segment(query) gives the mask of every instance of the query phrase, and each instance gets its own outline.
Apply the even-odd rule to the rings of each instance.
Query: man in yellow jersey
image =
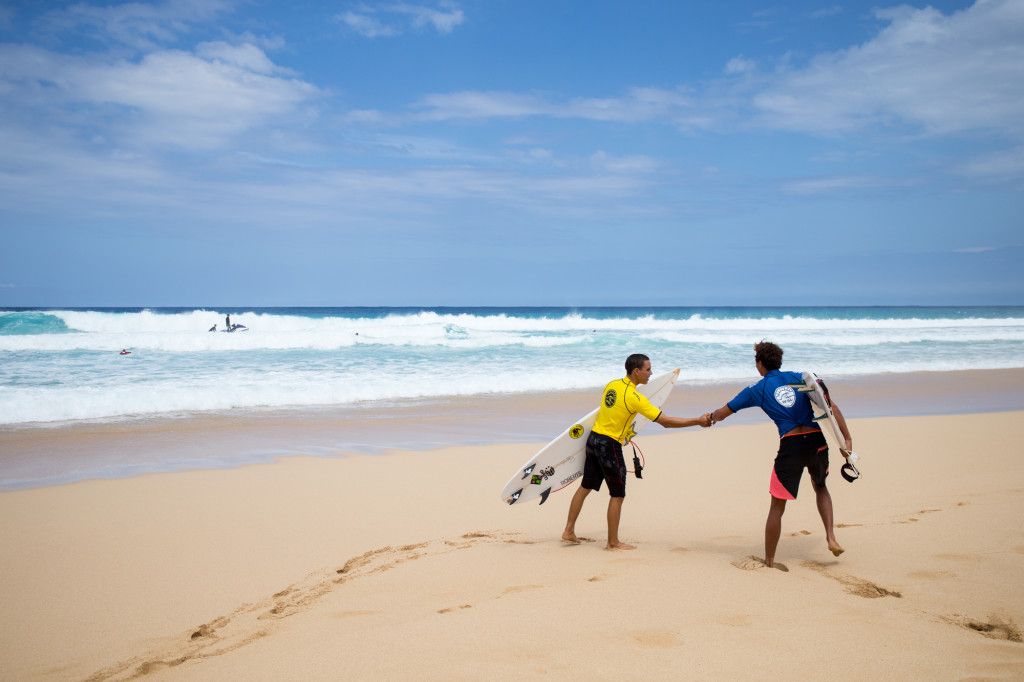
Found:
[[[607,549],[632,550],[635,546],[619,541],[618,529],[625,492],[626,468],[621,447],[631,437],[633,424],[638,413],[667,428],[677,428],[695,426],[707,427],[711,425],[710,414],[694,419],[673,417],[664,414],[637,390],[637,386],[648,383],[652,373],[650,359],[644,354],[632,354],[625,361],[627,376],[609,382],[604,389],[596,421],[586,445],[586,459],[582,481],[570,504],[566,526],[562,536],[563,541],[575,543],[580,541],[575,534],[575,524],[586,498],[592,490],[599,490],[603,481],[607,481],[611,498],[607,510],[608,536]]]

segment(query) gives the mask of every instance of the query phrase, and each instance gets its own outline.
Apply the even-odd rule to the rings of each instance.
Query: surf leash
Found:
[[[628,442],[632,447],[634,452],[633,459],[634,470],[630,473],[634,473],[637,479],[642,479],[642,472],[645,465],[645,459],[642,452],[632,439]]]
[[[855,452],[851,451],[848,456],[845,463],[842,467],[840,472],[842,477],[847,481],[852,483],[860,478],[860,473],[855,464],[859,459],[859,457]]]

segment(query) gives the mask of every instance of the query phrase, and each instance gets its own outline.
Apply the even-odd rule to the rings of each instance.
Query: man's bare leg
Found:
[[[815,487],[817,505],[825,530],[828,547],[834,556],[838,556],[844,552],[844,550],[835,537],[833,520],[833,507],[831,497],[826,485],[819,487]]]
[[[635,549],[635,546],[630,544],[619,541],[618,535],[618,531],[624,497],[611,497],[609,503],[607,515],[608,525],[608,540],[607,549],[628,550]]]
[[[570,504],[567,521],[562,537],[563,541],[575,543],[579,543],[580,539],[574,533],[575,524],[581,511],[585,500],[591,490],[581,486],[576,492],[573,497]]]
[[[781,522],[787,501],[772,497],[765,528],[765,565],[769,567],[773,567],[775,554],[781,534]]]

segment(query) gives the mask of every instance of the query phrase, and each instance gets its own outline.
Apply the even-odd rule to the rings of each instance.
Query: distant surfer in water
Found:
[[[760,407],[776,424],[781,439],[770,480],[769,490],[771,499],[765,530],[765,566],[773,567],[776,550],[781,533],[781,521],[787,500],[796,499],[803,470],[808,469],[816,496],[817,507],[825,529],[828,548],[837,557],[844,551],[836,539],[833,524],[833,504],[825,482],[829,471],[827,442],[816,422],[808,395],[794,389],[792,385],[803,384],[802,373],[780,371],[783,354],[781,347],[767,340],[755,344],[755,366],[763,379],[744,389],[725,405],[711,413],[713,424],[740,410],[755,406]],[[845,441],[841,453],[847,458],[852,451],[852,437],[838,405],[832,401],[831,406]]]
[[[621,446],[633,436],[633,424],[638,413],[667,428],[698,426],[707,427],[711,425],[710,413],[698,418],[679,418],[666,415],[637,390],[637,386],[648,383],[652,373],[651,363],[647,355],[633,353],[625,361],[626,376],[608,383],[603,392],[596,421],[586,444],[586,457],[581,485],[572,498],[562,539],[575,544],[581,541],[575,534],[575,523],[590,492],[599,490],[603,481],[607,481],[610,497],[607,514],[608,530],[608,549],[632,550],[635,546],[619,541],[618,531],[624,497],[627,471]]]

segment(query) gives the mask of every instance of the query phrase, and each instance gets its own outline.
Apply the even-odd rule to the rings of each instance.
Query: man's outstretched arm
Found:
[[[734,413],[733,410],[728,407],[728,405],[725,405],[711,413],[710,412],[711,423],[713,424],[722,421]]]
[[[673,417],[662,413],[656,420],[656,422],[666,428],[682,428],[694,426],[698,426],[707,427],[711,425],[710,414],[705,414],[697,418],[689,418]]]

